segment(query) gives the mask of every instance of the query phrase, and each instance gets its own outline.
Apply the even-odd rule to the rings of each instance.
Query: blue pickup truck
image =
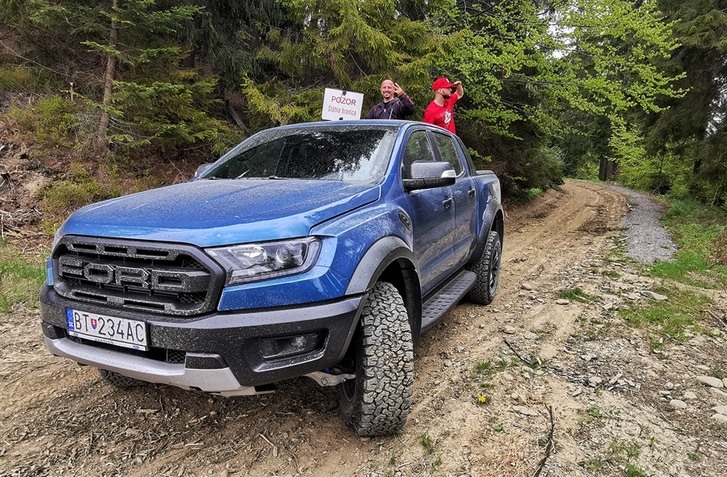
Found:
[[[339,386],[339,407],[347,424],[359,435],[384,435],[400,431],[410,410],[413,381],[413,348],[420,336],[462,299],[489,305],[497,290],[504,226],[499,181],[492,172],[476,170],[460,138],[436,126],[410,121],[344,121],[293,125],[269,129],[253,135],[212,164],[202,165],[192,181],[92,204],[76,211],[58,230],[47,265],[47,279],[40,291],[43,333],[49,352],[97,368],[104,379],[119,386],[159,383],[228,396],[273,392],[276,382],[306,375],[324,386]]]

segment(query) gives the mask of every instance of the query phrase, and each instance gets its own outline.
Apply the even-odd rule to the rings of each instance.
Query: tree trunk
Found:
[[[112,91],[112,85],[115,78],[115,73],[116,57],[110,54],[107,57],[106,69],[104,76],[104,87],[102,104],[104,107],[109,104]],[[107,148],[107,131],[109,123],[109,114],[103,109],[97,134],[97,146],[100,148]],[[115,49],[118,43],[118,26],[115,20],[112,18],[109,39],[109,45]],[[113,0],[112,5],[112,11],[116,10],[118,6],[118,0]]]
[[[599,171],[598,176],[599,180],[604,181],[614,181],[616,176],[616,163],[607,159],[602,157],[599,163]]]

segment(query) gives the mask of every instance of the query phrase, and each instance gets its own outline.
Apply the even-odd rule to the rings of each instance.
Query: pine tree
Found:
[[[6,0],[5,11],[13,14],[16,30],[21,37],[26,50],[24,58],[64,76],[67,82],[74,82],[79,93],[98,106],[101,113],[98,125],[97,142],[103,148],[108,143],[132,146],[149,145],[165,148],[202,142],[215,143],[227,130],[225,124],[212,117],[219,107],[214,97],[216,79],[197,70],[183,66],[183,59],[188,56],[190,48],[179,40],[194,17],[203,11],[200,5],[163,5],[156,0],[106,0],[101,2],[88,0],[31,0],[18,6]]]

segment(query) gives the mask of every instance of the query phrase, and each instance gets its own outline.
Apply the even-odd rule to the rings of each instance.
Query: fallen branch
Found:
[[[706,311],[717,321],[718,325],[724,328],[727,328],[727,321],[724,316],[722,316],[718,315],[710,310]]]
[[[261,433],[258,435],[272,447],[273,458],[278,456],[278,447],[275,445],[266,437]]]
[[[529,360],[522,357],[510,342],[505,338],[503,338],[503,339],[505,343],[510,349],[521,361],[525,363],[530,367],[532,368],[536,366],[535,363],[534,363]]]
[[[550,429],[548,435],[545,451],[545,456],[539,461],[538,467],[536,471],[533,475],[533,477],[539,477],[547,461],[553,450],[554,446],[554,438],[553,440],[555,426],[554,421],[553,411],[551,406],[546,405],[549,414],[550,424]]]

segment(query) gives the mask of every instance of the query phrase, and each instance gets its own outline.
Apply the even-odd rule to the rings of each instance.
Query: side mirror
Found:
[[[450,186],[455,184],[457,175],[451,164],[447,162],[416,161],[411,165],[410,178],[403,180],[405,190],[408,192],[416,190],[426,189]]]
[[[204,163],[199,166],[195,172],[195,173],[192,180],[196,180],[200,179],[202,175],[208,171],[211,167],[213,163]]]

